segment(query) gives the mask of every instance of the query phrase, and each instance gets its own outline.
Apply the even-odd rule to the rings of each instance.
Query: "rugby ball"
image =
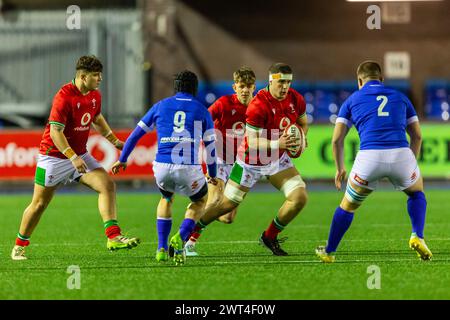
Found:
[[[296,123],[292,123],[285,128],[285,132],[290,136],[294,137],[296,141],[299,141],[299,145],[296,147],[291,147],[285,150],[290,158],[298,158],[304,151],[306,146],[306,142],[305,135],[301,127],[297,124]]]

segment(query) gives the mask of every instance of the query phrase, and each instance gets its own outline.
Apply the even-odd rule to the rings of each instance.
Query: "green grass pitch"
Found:
[[[286,257],[276,257],[258,244],[257,239],[275,215],[283,200],[282,193],[272,193],[250,193],[240,207],[235,223],[230,226],[215,222],[204,232],[198,246],[200,257],[189,258],[184,267],[175,267],[171,261],[161,264],[153,260],[157,243],[155,212],[159,195],[118,193],[119,223],[126,234],[140,236],[143,243],[135,249],[116,252],[107,251],[103,227],[97,209],[97,198],[95,194],[57,194],[42,218],[31,240],[27,261],[12,261],[9,256],[23,211],[31,199],[31,195],[1,195],[0,272],[0,299],[162,299],[167,300],[190,299],[272,299],[278,300],[319,299],[450,299],[450,210],[448,190],[427,191],[428,209],[425,237],[434,255],[432,262],[422,262],[408,247],[410,224],[406,208],[406,196],[399,192],[378,191],[371,195],[358,212],[337,253],[337,263],[329,265],[320,263],[314,253],[315,246],[325,243],[334,210],[342,196],[342,192],[310,192],[309,202],[303,211],[286,229],[282,235],[290,237],[282,247],[291,254]],[[177,230],[188,200],[177,196],[173,207],[174,221],[173,231]],[[71,274],[66,271],[72,264],[80,267],[80,289],[67,289],[67,281]],[[368,289],[367,283],[372,274],[369,267],[374,265],[380,268],[381,289]]]

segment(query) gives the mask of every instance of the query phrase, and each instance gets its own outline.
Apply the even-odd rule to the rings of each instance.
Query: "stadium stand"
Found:
[[[356,80],[326,81],[317,81],[313,82],[301,80],[297,80],[292,83],[291,87],[298,91],[304,96],[307,108],[308,119],[310,123],[334,123],[336,119],[341,105],[352,93],[358,89]],[[233,93],[232,86],[232,81],[219,81],[208,83],[200,83],[199,87],[198,98],[207,106],[211,105],[220,96]],[[385,80],[386,85],[390,86],[402,92],[409,97],[411,88],[410,82],[406,80]],[[258,81],[256,84],[257,90],[264,88],[267,82]]]
[[[450,93],[450,81],[443,79],[431,79],[426,81],[425,88],[425,96],[426,100],[425,109],[425,113],[428,120],[439,121],[449,121],[450,115],[449,116]]]

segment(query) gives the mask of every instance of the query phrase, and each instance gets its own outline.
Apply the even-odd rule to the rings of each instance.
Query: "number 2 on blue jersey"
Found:
[[[378,95],[376,99],[378,101],[383,100],[379,106],[378,109],[378,116],[389,116],[389,112],[383,111],[383,109],[386,105],[388,101],[388,99],[387,97],[383,95]]]

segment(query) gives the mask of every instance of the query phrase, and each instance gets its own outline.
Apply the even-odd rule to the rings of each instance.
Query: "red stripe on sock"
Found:
[[[197,232],[193,232],[190,236],[189,240],[193,242],[196,242],[201,235],[201,234]]]
[[[15,243],[16,245],[20,246],[24,246],[24,247],[29,245],[30,243],[30,241],[28,240],[23,240],[17,237]]]
[[[281,230],[278,229],[275,224],[273,220],[270,225],[265,231],[265,236],[270,239],[274,240],[281,231]]]
[[[193,233],[201,233],[199,231],[203,230],[201,229],[203,228],[197,225],[196,224],[192,232]]]
[[[117,236],[121,235],[121,230],[119,226],[117,225],[113,225],[105,229],[105,233],[108,238],[111,239],[116,237]]]

